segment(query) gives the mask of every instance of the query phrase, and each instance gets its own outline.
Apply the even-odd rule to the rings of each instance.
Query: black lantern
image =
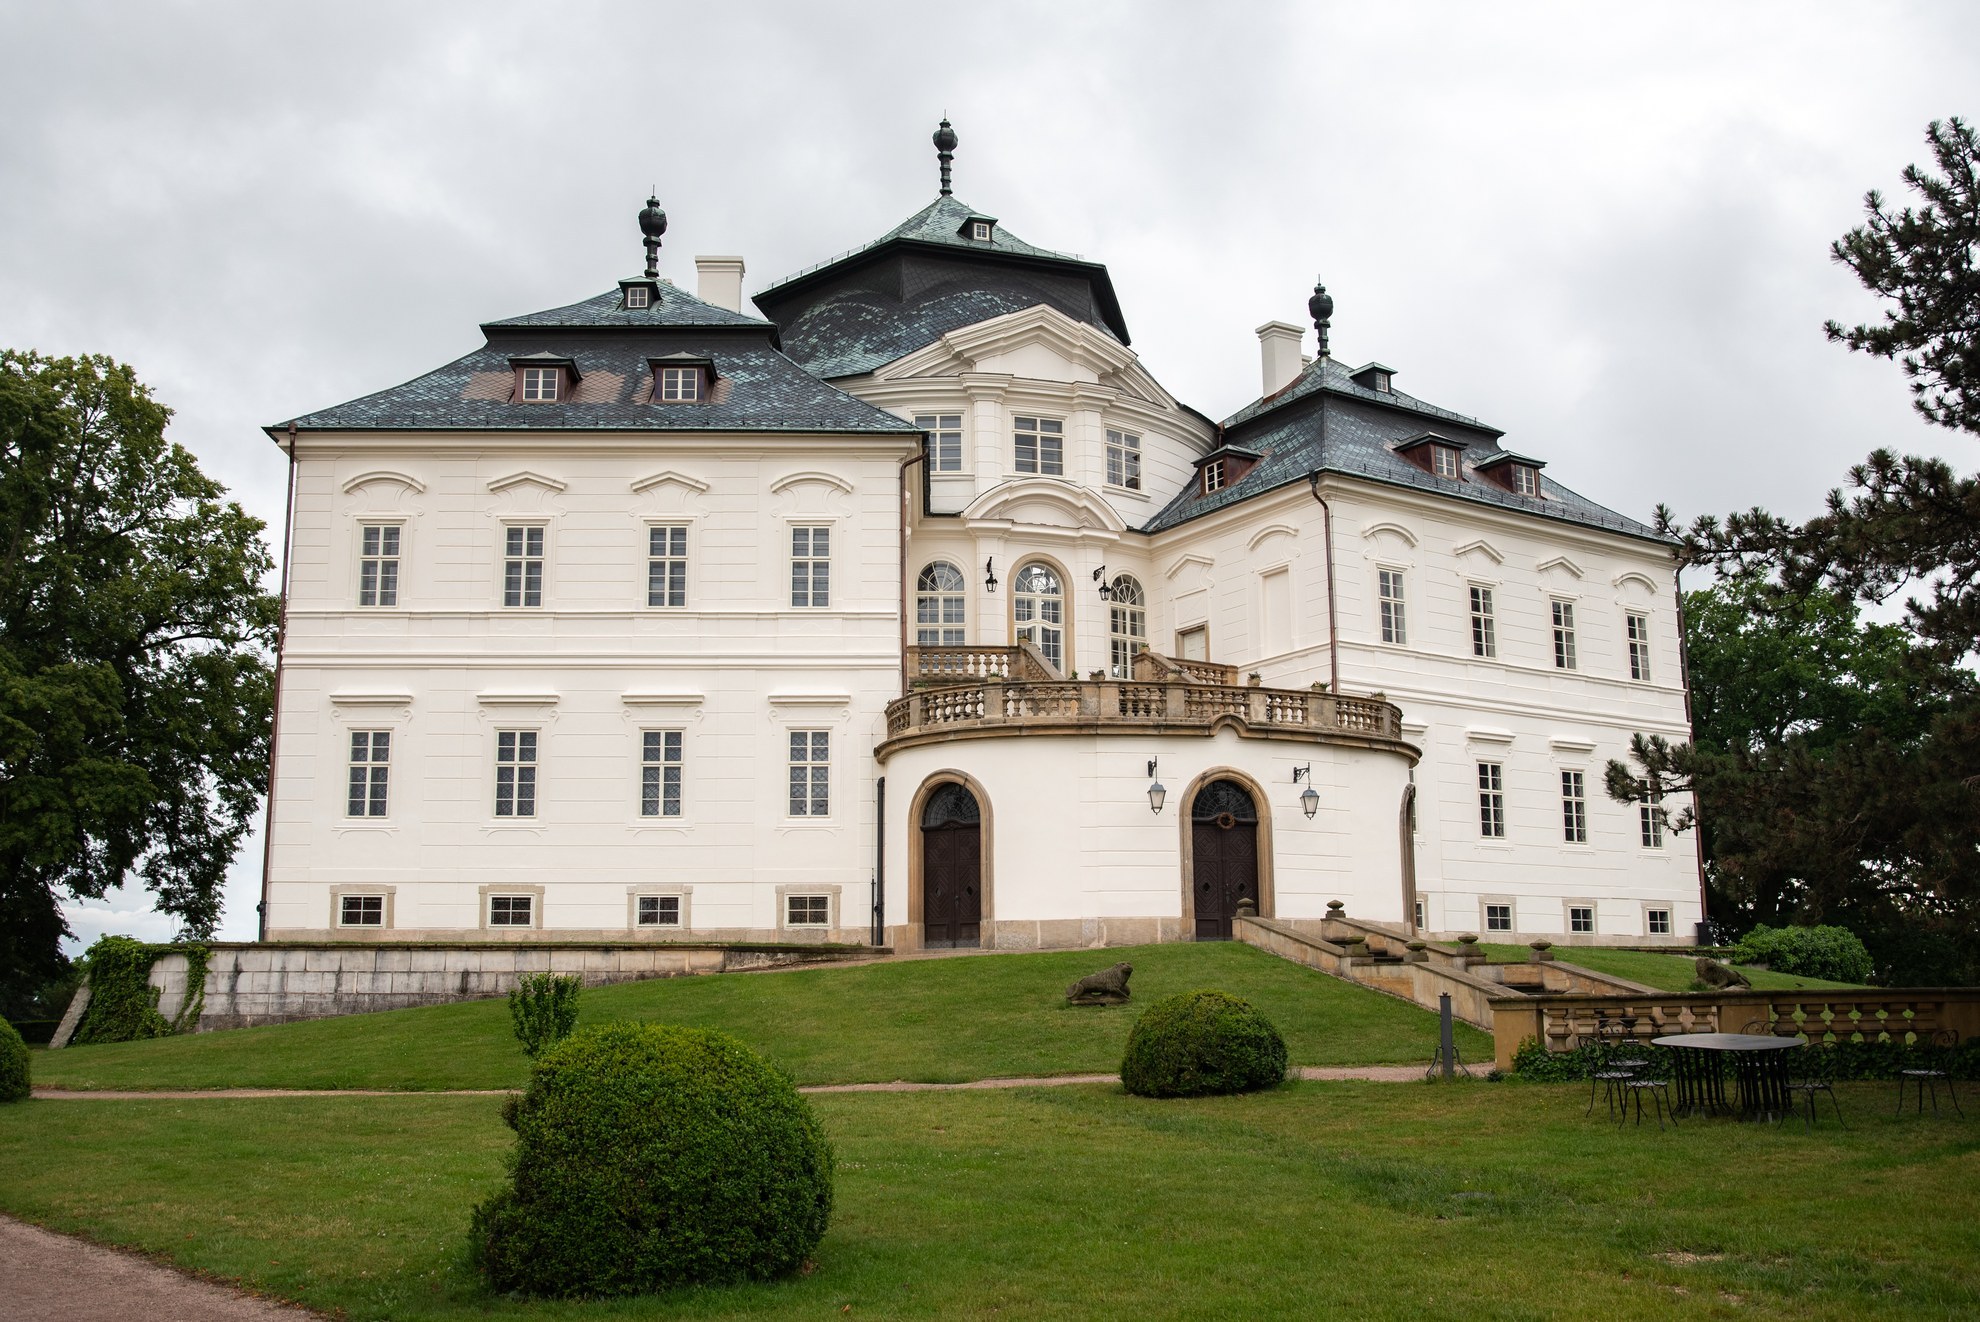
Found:
[[[1293,783],[1298,784],[1305,781],[1306,787],[1298,800],[1306,818],[1310,820],[1314,818],[1320,803],[1320,797],[1311,782],[1311,763],[1293,769]]]
[[[1155,776],[1159,759],[1150,759],[1147,763],[1147,773],[1152,779],[1147,792],[1152,812],[1159,815],[1165,803],[1166,789]]]
[[[985,586],[987,591],[994,593],[998,585],[998,581],[994,573],[994,557],[988,557],[986,561],[986,575]]]

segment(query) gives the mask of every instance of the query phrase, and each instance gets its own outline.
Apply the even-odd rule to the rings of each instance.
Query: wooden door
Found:
[[[923,946],[929,947],[972,947],[980,944],[981,904],[981,827],[979,806],[966,787],[950,783],[935,791],[924,808],[921,821]]]
[[[1259,905],[1256,809],[1246,789],[1232,781],[1216,781],[1199,793],[1192,807],[1192,892],[1196,940],[1227,940],[1233,936],[1232,922],[1241,900],[1250,900],[1255,913]]]

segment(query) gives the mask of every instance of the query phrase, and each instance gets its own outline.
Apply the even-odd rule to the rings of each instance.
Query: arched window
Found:
[[[1133,658],[1147,648],[1147,628],[1144,590],[1135,578],[1125,574],[1114,578],[1109,590],[1110,614],[1111,672],[1116,679],[1131,679]]]
[[[916,591],[917,644],[923,646],[960,646],[965,644],[965,580],[960,570],[951,564],[937,561],[926,566],[919,575]]]
[[[1068,674],[1065,629],[1065,602],[1063,586],[1058,576],[1049,565],[1031,561],[1017,572],[1013,594],[1015,633],[1017,640],[1032,642],[1050,664],[1062,674]]]

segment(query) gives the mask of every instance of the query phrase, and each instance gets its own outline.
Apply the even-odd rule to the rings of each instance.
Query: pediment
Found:
[[[1577,580],[1585,578],[1585,572],[1581,566],[1565,555],[1556,555],[1538,563],[1536,571],[1543,574],[1558,572]]]
[[[669,486],[679,487],[688,493],[697,495],[706,493],[709,489],[709,484],[674,470],[664,470],[631,482],[631,490],[642,494]]]
[[[1006,522],[1019,525],[1123,533],[1127,526],[1107,502],[1082,489],[1054,479],[1033,478],[1004,483],[978,497],[962,513],[964,520]]]
[[[1075,320],[1043,303],[954,330],[935,342],[888,364],[875,374],[879,380],[958,375],[971,372],[1001,373],[1028,379],[1095,382],[1139,364],[1135,355],[1125,346],[1095,328]]]
[[[1505,554],[1490,542],[1483,539],[1474,539],[1454,548],[1454,555],[1461,559],[1472,555],[1488,561],[1495,565],[1504,564]]]
[[[520,470],[491,480],[486,485],[490,492],[501,492],[520,487],[534,486],[550,493],[561,493],[567,489],[566,483],[531,470]]]

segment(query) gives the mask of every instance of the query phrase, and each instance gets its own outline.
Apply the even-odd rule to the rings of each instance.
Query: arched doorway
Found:
[[[1232,922],[1241,900],[1249,900],[1255,912],[1261,910],[1258,862],[1258,812],[1253,798],[1245,787],[1233,779],[1218,779],[1203,787],[1191,804],[1191,886],[1194,916],[1194,935],[1196,940],[1227,940],[1233,936]]]
[[[982,813],[976,798],[966,786],[954,782],[941,785],[928,798],[921,812],[921,910],[924,946],[939,948],[979,946],[982,905],[981,848]]]

